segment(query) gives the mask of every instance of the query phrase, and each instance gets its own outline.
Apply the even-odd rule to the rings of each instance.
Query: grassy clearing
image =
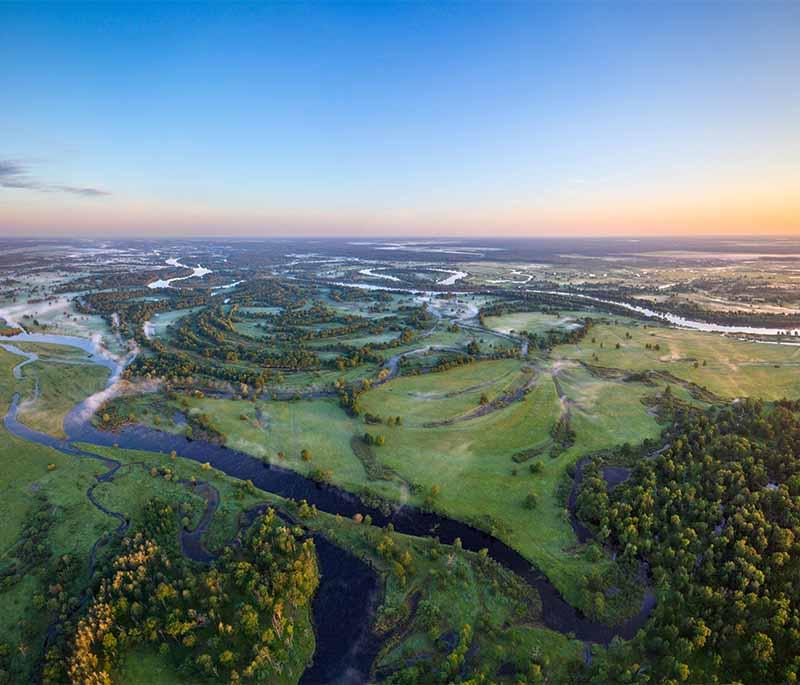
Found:
[[[205,508],[205,500],[200,496],[193,494],[192,490],[177,483],[171,478],[167,480],[162,475],[154,476],[149,473],[150,466],[146,464],[141,465],[132,462],[129,466],[122,467],[115,475],[113,480],[98,484],[94,491],[94,495],[100,504],[110,510],[124,512],[135,528],[143,518],[146,499],[153,497],[159,497],[181,508],[189,522],[188,529],[194,528],[199,521]],[[166,466],[165,460],[160,460],[160,465],[176,470],[172,465]],[[146,491],[146,497],[141,496],[142,491]],[[157,465],[153,460],[152,465]]]
[[[449,331],[440,323],[432,333],[421,336],[408,345],[400,346],[384,350],[376,350],[385,360],[397,354],[402,354],[416,350],[426,346],[437,346],[464,350],[470,342],[474,340],[478,342],[482,353],[490,353],[507,349],[516,346],[514,342],[488,333],[478,332],[462,329],[455,332]]]
[[[507,334],[513,332],[527,332],[539,335],[543,335],[552,330],[559,331],[567,331],[580,326],[577,319],[584,318],[590,313],[583,311],[568,311],[560,312],[558,316],[541,312],[515,312],[497,316],[485,317],[485,327]]]
[[[638,383],[615,382],[597,378],[579,364],[566,364],[559,367],[557,378],[569,409],[572,428],[576,431],[576,443],[567,451],[567,456],[576,456],[626,443],[637,444],[649,437],[654,438],[659,434],[660,427],[656,419],[643,400],[661,390],[664,386],[654,387]]]
[[[482,362],[454,368],[446,372],[398,378],[373,390],[366,395],[362,404],[365,410],[376,415],[389,416],[401,416],[407,425],[419,425],[435,420],[442,420],[460,415],[478,406],[482,395],[490,401],[507,392],[527,378],[528,374],[522,374],[522,363],[514,359]]]
[[[120,669],[112,677],[113,682],[119,685],[141,685],[145,682],[149,685],[192,685],[193,679],[183,677],[167,657],[161,656],[156,649],[142,646],[129,651]]]
[[[304,371],[285,374],[281,381],[270,387],[267,392],[274,389],[280,391],[305,391],[319,389],[331,389],[338,379],[344,379],[347,384],[376,377],[380,369],[378,364],[363,364],[363,365],[341,371],[337,369],[323,369],[315,371]]]
[[[23,351],[36,353],[42,361],[63,361],[74,362],[84,360],[88,360],[89,355],[84,350],[74,347],[49,343],[19,341],[11,340],[10,342]]]
[[[800,347],[754,343],[714,334],[635,324],[610,326],[597,326],[578,344],[560,346],[554,353],[557,357],[579,360],[610,368],[618,368],[636,372],[654,370],[667,372],[678,378],[707,388],[712,392],[724,398],[756,397],[768,400],[800,397]]]
[[[98,365],[89,363],[61,363],[45,357],[22,368],[23,380],[30,379],[29,388],[38,383],[38,396],[34,399],[30,389],[23,395],[26,399],[19,407],[18,420],[33,429],[58,437],[64,437],[63,424],[64,417],[77,403],[105,387],[109,376],[109,369]]]
[[[366,335],[340,336],[328,339],[322,338],[317,345],[313,341],[309,347],[322,346],[333,343],[335,344],[339,343],[353,347],[360,347],[384,343],[391,341],[399,337],[399,332],[386,332],[386,333]]]
[[[206,399],[189,401],[192,410],[208,414],[212,419],[214,426],[226,436],[228,446],[294,469],[306,474],[318,467],[334,470],[338,482],[350,487],[361,485],[366,481],[362,466],[352,453],[349,442],[352,436],[359,433],[359,422],[347,416],[338,405],[338,400],[302,400],[293,402],[265,401],[254,402]],[[309,450],[312,458],[306,462],[300,457],[303,449]],[[278,457],[278,452],[283,452],[283,460]]]
[[[204,307],[193,307],[191,308],[173,310],[155,313],[150,321],[151,332],[154,337],[163,337],[167,335],[168,331],[168,327],[175,324],[183,318],[199,311]]]

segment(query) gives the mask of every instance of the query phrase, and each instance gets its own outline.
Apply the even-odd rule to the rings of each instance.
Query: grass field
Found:
[[[166,336],[168,327],[175,324],[185,317],[201,310],[203,307],[195,307],[191,308],[181,309],[155,313],[149,322],[149,329],[148,334],[157,337],[162,337]]]
[[[587,560],[577,543],[557,490],[567,467],[583,454],[626,441],[634,443],[657,436],[661,428],[640,399],[655,390],[640,384],[624,384],[597,379],[581,368],[557,368],[558,379],[570,403],[577,440],[574,446],[554,460],[542,455],[543,471],[533,476],[526,464],[517,464],[511,459],[516,453],[538,447],[545,451],[551,443],[550,430],[565,409],[552,376],[554,369],[544,360],[538,365],[535,385],[523,400],[480,417],[432,428],[423,424],[456,415],[478,405],[480,394],[488,390],[490,395],[519,382],[522,364],[514,359],[478,363],[435,374],[398,378],[366,393],[361,400],[365,411],[404,418],[402,426],[366,425],[362,419],[349,418],[334,400],[286,402],[255,402],[190,398],[192,410],[205,413],[226,437],[228,446],[274,461],[278,452],[285,452],[281,464],[308,475],[315,469],[331,470],[333,482],[356,492],[365,489],[393,500],[421,505],[434,489],[439,491],[432,501],[433,507],[452,517],[472,522],[496,534],[540,566],[572,603],[581,604],[581,579],[599,564]],[[351,447],[351,439],[366,432],[385,435],[386,445],[371,449],[378,461],[394,477],[371,480]],[[535,512],[522,506],[528,493],[535,493],[539,502]],[[303,462],[299,451],[309,448],[313,459]],[[473,386],[490,384],[479,390]]]
[[[603,325],[595,326],[579,344],[559,346],[553,353],[556,358],[573,359],[611,368],[618,368],[630,371],[665,371],[678,378],[707,388],[712,392],[724,398],[757,397],[768,400],[800,397],[800,347],[748,342],[716,334],[637,324],[611,326]]]
[[[40,359],[22,368],[23,381],[30,379],[27,392],[22,395],[26,399],[21,403],[18,415],[20,421],[31,428],[58,437],[64,437],[63,420],[67,413],[81,400],[105,388],[109,375],[109,369],[95,364],[72,361],[62,361],[57,358],[40,355]],[[38,383],[38,395],[34,399],[33,387]],[[39,353],[35,346],[29,345],[30,350]]]
[[[365,379],[375,378],[380,370],[379,364],[363,364],[363,365],[341,371],[337,369],[322,369],[314,371],[303,371],[284,374],[282,380],[269,388],[267,392],[274,389],[278,391],[305,391],[319,389],[331,389],[338,379],[343,379],[348,383],[356,382]]]
[[[129,651],[125,657],[122,666],[112,676],[112,682],[118,685],[141,685],[145,683],[149,685],[193,685],[196,681],[191,677],[183,676],[167,657],[161,656],[155,649],[141,646]]]
[[[530,373],[522,373],[523,365],[520,361],[512,359],[469,364],[454,368],[445,373],[438,373],[398,378],[369,392],[362,403],[366,411],[383,416],[401,416],[407,426],[419,425],[435,420],[443,420],[460,415],[479,406],[482,394],[490,401],[529,379]]]
[[[431,333],[422,335],[408,345],[404,345],[384,350],[376,350],[385,360],[397,354],[402,354],[416,350],[426,346],[435,346],[465,350],[468,344],[474,340],[478,342],[481,352],[485,354],[499,351],[514,347],[515,343],[504,338],[487,333],[473,331],[463,328],[454,333],[448,330],[440,323]]]
[[[592,376],[585,368],[576,364],[565,364],[559,367],[557,376],[559,384],[569,406],[572,427],[576,432],[576,444],[568,450],[567,455],[579,455],[604,449],[625,443],[637,444],[648,438],[656,437],[660,428],[653,414],[642,401],[660,389],[638,383],[609,381]]]
[[[453,517],[474,522],[495,531],[498,536],[536,563],[572,602],[581,604],[579,587],[581,579],[595,564],[586,560],[577,544],[565,510],[557,495],[557,488],[568,465],[584,453],[629,440],[634,444],[658,434],[660,427],[638,398],[653,389],[643,387],[637,393],[607,384],[601,388],[593,384],[575,385],[574,392],[581,408],[576,414],[573,426],[578,436],[575,446],[557,458],[539,457],[544,469],[536,475],[529,473],[528,464],[517,464],[510,458],[517,452],[536,447],[544,448],[550,444],[550,429],[563,411],[552,377],[543,369],[532,391],[523,401],[480,418],[440,428],[418,428],[411,426],[388,428],[386,445],[377,451],[381,461],[427,493],[435,484],[441,490],[435,499],[435,507]],[[523,503],[529,493],[536,493],[538,505],[534,512],[524,508]]]
[[[590,314],[585,311],[563,311],[558,316],[541,312],[516,312],[505,314],[501,316],[490,316],[485,318],[485,327],[507,334],[513,332],[525,332],[542,335],[552,330],[557,331],[567,331],[580,326],[577,319],[586,317]]]

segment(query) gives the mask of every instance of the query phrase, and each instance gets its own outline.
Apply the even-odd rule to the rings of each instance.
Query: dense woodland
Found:
[[[796,646],[800,637],[800,498],[800,405],[785,402],[773,408],[748,399],[707,414],[693,411],[684,420],[680,434],[659,457],[638,461],[630,480],[609,493],[597,473],[585,479],[580,512],[603,539],[618,548],[624,561],[646,560],[661,597],[653,616],[637,639],[613,649],[608,664],[597,670],[593,682],[642,683],[796,683],[800,668]]]
[[[273,683],[281,677],[297,677],[304,670],[312,641],[308,610],[319,580],[313,541],[302,539],[302,531],[285,524],[271,508],[241,535],[238,545],[227,547],[221,556],[208,567],[185,560],[177,545],[177,516],[171,504],[154,499],[147,503],[145,527],[121,542],[122,550],[104,570],[90,603],[72,632],[48,651],[43,677],[45,683],[69,682],[78,685],[111,684],[113,674],[133,648],[145,646],[157,651],[190,681]]]

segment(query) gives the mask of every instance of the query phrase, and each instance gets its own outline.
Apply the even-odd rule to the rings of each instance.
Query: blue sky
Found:
[[[625,2],[556,2],[181,4],[59,3],[0,4],[0,182],[0,231],[237,234],[552,234],[800,231],[800,3]]]

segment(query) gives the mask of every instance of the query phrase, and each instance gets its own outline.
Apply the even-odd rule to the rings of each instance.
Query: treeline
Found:
[[[126,337],[135,339],[140,346],[149,346],[150,342],[144,334],[143,324],[153,318],[156,313],[190,308],[206,305],[211,299],[207,293],[191,290],[159,291],[158,298],[154,299],[153,291],[148,289],[137,290],[112,290],[86,294],[75,298],[74,305],[79,313],[89,315],[101,315],[110,327],[117,328]]]
[[[194,272],[191,268],[173,267],[138,271],[128,269],[111,271],[106,273],[94,274],[81,277],[63,283],[53,289],[53,293],[80,292],[94,290],[115,290],[121,288],[129,288],[139,286],[145,286],[149,283],[159,279],[163,280],[188,276]]]
[[[301,307],[305,305],[308,291],[302,286],[273,278],[263,278],[245,282],[238,286],[235,293],[236,302],[242,306],[267,307]]]
[[[319,368],[321,364],[318,356],[312,351],[299,344],[284,346],[277,351],[237,333],[235,327],[236,307],[227,312],[222,305],[215,305],[183,318],[174,332],[172,342],[178,348],[185,351],[191,351],[207,359],[214,359],[227,363],[247,362],[263,369],[306,370]],[[154,343],[154,349],[159,350]]]
[[[354,302],[373,301],[383,303],[388,303],[392,301],[392,293],[386,291],[370,290],[358,288],[351,288],[334,286],[329,288],[328,293],[331,299],[338,302]]]
[[[250,387],[259,392],[267,385],[280,376],[280,372],[274,369],[253,369],[229,366],[224,363],[198,359],[184,352],[173,352],[157,340],[153,347],[158,354],[150,356],[139,355],[127,368],[124,375],[128,377],[161,378],[173,382],[193,382],[206,377]]]

